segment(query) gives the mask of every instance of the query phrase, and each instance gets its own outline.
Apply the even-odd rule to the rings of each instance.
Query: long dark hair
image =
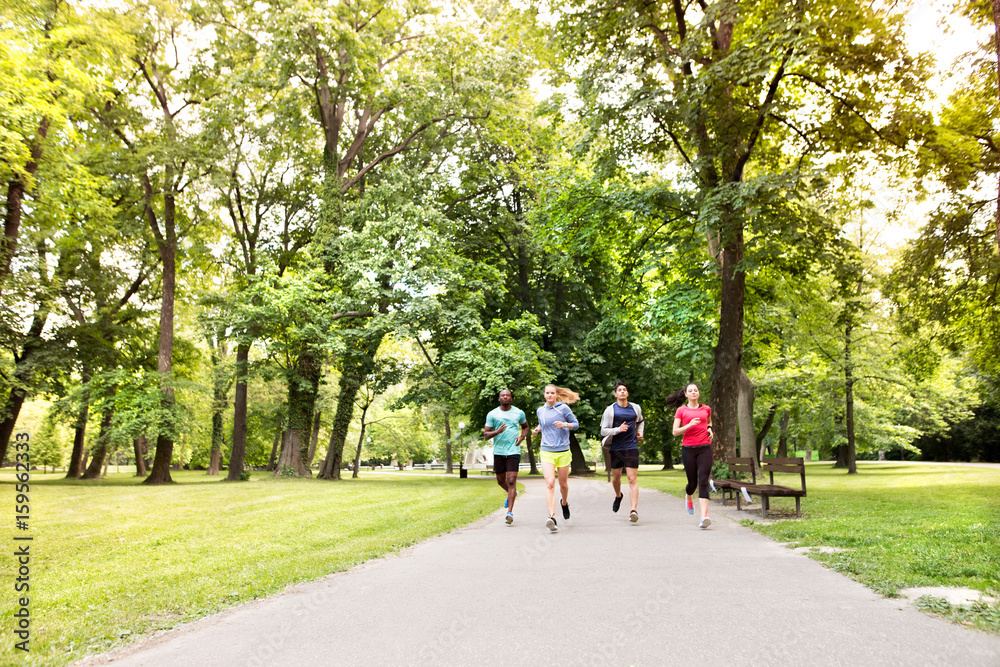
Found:
[[[700,393],[701,388],[696,382],[689,382],[680,389],[671,393],[666,399],[666,405],[671,408],[679,408],[687,402],[686,391],[689,386],[693,385],[697,387]]]

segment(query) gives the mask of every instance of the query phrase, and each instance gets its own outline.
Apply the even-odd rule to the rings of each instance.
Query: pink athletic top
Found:
[[[682,446],[698,446],[712,444],[708,436],[707,428],[711,414],[711,408],[706,405],[701,405],[697,408],[691,408],[686,404],[678,408],[675,414],[675,419],[679,419],[681,427],[685,426],[694,419],[699,418],[700,422],[683,433]]]

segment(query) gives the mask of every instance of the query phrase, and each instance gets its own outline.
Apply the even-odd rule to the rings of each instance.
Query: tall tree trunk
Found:
[[[275,436],[272,447],[271,455],[270,455],[266,470],[270,471],[274,471],[276,467],[277,454],[282,440],[285,434],[285,429],[279,429]]]
[[[223,431],[224,425],[223,411],[227,408],[227,391],[226,380],[222,371],[220,353],[225,355],[225,349],[216,341],[223,336],[221,331],[216,339],[207,336],[209,345],[211,349],[211,360],[213,367],[213,376],[212,437],[211,454],[207,474],[211,476],[219,475],[221,464],[221,451],[224,439]]]
[[[172,479],[170,476],[170,468],[172,459],[173,447],[173,441],[163,434],[158,434],[157,439],[156,450],[153,458],[152,469],[149,476],[144,480],[143,484],[149,483],[154,484],[172,483]],[[160,472],[160,479],[165,479],[165,481],[157,482],[149,482],[158,469]]]
[[[288,475],[303,476],[309,474],[305,469],[301,455],[302,444],[301,431],[297,429],[287,428],[282,439],[280,454],[275,465],[274,476],[281,476]]]
[[[444,416],[444,424],[446,440],[445,442],[446,454],[446,474],[453,474],[452,452],[450,418],[448,413],[446,412]]]
[[[77,421],[74,431],[74,439],[66,477],[68,479],[75,479],[80,477],[84,469],[82,465],[83,461],[85,439],[86,433],[86,423],[89,416],[89,405],[85,403],[81,408],[77,417]]]
[[[147,452],[147,439],[145,435],[142,435],[134,439],[134,447],[136,466],[136,476],[145,477],[148,473],[145,460]]]
[[[360,457],[367,425],[365,419],[369,405],[364,405],[361,417],[361,428],[353,464],[352,478],[358,478],[358,474],[360,462]]]
[[[672,458],[672,447],[668,444],[662,445],[663,466],[662,470],[670,470],[674,469]]]
[[[162,236],[154,216],[151,218],[162,267],[162,289],[158,359],[158,369],[162,390],[162,406],[166,413],[174,411],[175,399],[172,374],[172,358],[174,331],[174,312],[176,281],[176,220],[175,199],[172,193],[164,193],[164,228]],[[171,434],[160,432],[157,438],[157,445],[151,472],[142,484],[154,485],[172,483],[170,468],[174,445]],[[145,182],[147,215],[152,215],[152,187]],[[168,187],[173,187],[174,171],[169,165],[164,171],[164,181]]]
[[[83,465],[85,439],[87,424],[89,417],[89,398],[90,394],[89,385],[91,374],[89,364],[84,364],[81,374],[81,404],[77,416],[74,432],[74,439],[66,479],[78,479],[85,469]]]
[[[339,385],[339,396],[332,424],[327,453],[319,478],[337,480],[341,479],[340,469],[343,462],[343,449],[350,422],[353,417],[355,404],[354,400],[360,387],[360,378],[356,374],[356,368],[348,368],[344,367]]]
[[[1000,0],[992,0],[991,4],[995,30],[994,37],[994,48],[996,53],[998,85],[998,92],[1000,92]],[[998,250],[1000,252],[1000,180],[998,180],[998,194],[996,211],[995,216],[995,238]]]
[[[734,237],[725,244],[722,253],[722,259],[719,340],[714,350],[715,363],[712,380],[711,397],[715,437],[713,446],[715,460],[736,456],[739,381],[742,365],[745,274],[738,268],[743,258],[743,231],[733,222],[734,229],[729,231]]]
[[[311,435],[315,404],[318,392],[321,365],[312,353],[307,351],[299,355],[295,368],[288,373],[288,428],[274,474],[283,475],[291,473],[297,476],[311,475],[311,471],[306,468],[304,461],[307,457],[308,442]],[[305,453],[302,446],[306,447]]]
[[[27,179],[23,177],[16,177],[8,183],[4,224],[4,235],[0,243],[0,293],[2,293],[4,282],[11,272],[11,266],[12,260],[17,250],[19,232],[23,214],[23,201],[26,190]],[[28,178],[33,177],[37,171],[42,153],[42,146],[47,134],[50,122],[47,116],[40,121],[36,138],[31,147],[30,158],[24,167]]]
[[[357,394],[366,376],[370,373],[374,363],[374,357],[383,339],[383,334],[375,334],[369,341],[361,343],[359,348],[346,356],[340,380],[337,406],[331,427],[331,434],[327,454],[318,478],[337,480],[341,479],[341,467],[343,463],[343,451],[349,426],[353,415]]]
[[[20,358],[15,360],[14,383],[10,390],[0,421],[0,465],[6,458],[9,445],[20,412],[28,393],[28,389],[34,377],[35,357],[43,342],[41,335],[44,328],[49,310],[47,303],[43,301],[42,305],[37,309],[33,317],[31,326],[28,331]],[[48,297],[42,296],[43,300]]]
[[[102,411],[102,417],[98,439],[97,447],[94,452],[90,464],[82,476],[82,479],[97,479],[101,477],[102,469],[104,466],[109,446],[111,424],[113,416],[113,409],[110,404]]]
[[[846,464],[848,469],[848,475],[857,473],[856,462],[855,431],[853,393],[854,380],[853,375],[852,348],[853,318],[849,318],[845,327],[845,409],[847,440]]]
[[[754,413],[755,387],[745,371],[741,366],[739,373],[737,405],[740,448],[740,456],[758,458],[758,450],[753,419]]]
[[[234,398],[234,411],[232,445],[227,481],[238,481],[244,469],[247,428],[248,361],[251,343],[240,341],[237,346],[236,363],[236,372]]]
[[[530,429],[524,441],[527,450],[530,468],[528,474],[535,475],[539,474],[532,444],[531,432]]]
[[[779,442],[777,450],[777,457],[787,457],[788,454],[787,445],[789,414],[788,410],[784,410],[780,424],[779,433]]]
[[[575,432],[570,430],[569,435],[569,440],[571,455],[571,461],[570,474],[582,474],[593,473],[583,455],[581,446]]]
[[[777,404],[772,404],[769,410],[768,415],[762,428],[755,438],[755,451],[758,452],[758,462],[764,457],[765,449],[765,445],[764,444],[766,436],[772,425],[777,408]]]
[[[317,410],[314,415],[313,420],[312,432],[307,455],[306,468],[311,469],[318,443],[322,412],[321,410]]]
[[[211,476],[219,475],[221,464],[221,450],[223,442],[223,421],[222,408],[217,407],[213,410],[212,421],[212,445],[210,459],[207,474]]]
[[[9,443],[16,425],[17,419],[26,397],[26,391],[20,387],[16,386],[11,388],[4,410],[5,417],[0,424],[0,463],[6,460]]]

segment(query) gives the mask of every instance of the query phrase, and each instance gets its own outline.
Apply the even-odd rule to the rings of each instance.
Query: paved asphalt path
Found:
[[[900,600],[886,599],[808,558],[742,527],[712,502],[715,523],[701,531],[676,497],[641,489],[638,524],[628,523],[628,492],[618,515],[611,512],[612,491],[605,481],[570,479],[571,520],[559,520],[560,532],[551,535],[543,526],[546,514],[542,481],[531,478],[516,504],[514,525],[505,525],[501,509],[472,525],[361,566],[213,616],[84,663],[122,666],[367,665],[701,665],[720,663],[747,666],[771,664],[820,665],[1000,665],[1000,638],[923,615]]]

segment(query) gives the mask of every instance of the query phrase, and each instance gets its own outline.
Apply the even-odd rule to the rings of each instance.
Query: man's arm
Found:
[[[491,430],[489,423],[484,427],[483,432],[485,438],[490,439],[503,432],[506,428],[506,423],[501,422],[500,426],[496,430]]]

